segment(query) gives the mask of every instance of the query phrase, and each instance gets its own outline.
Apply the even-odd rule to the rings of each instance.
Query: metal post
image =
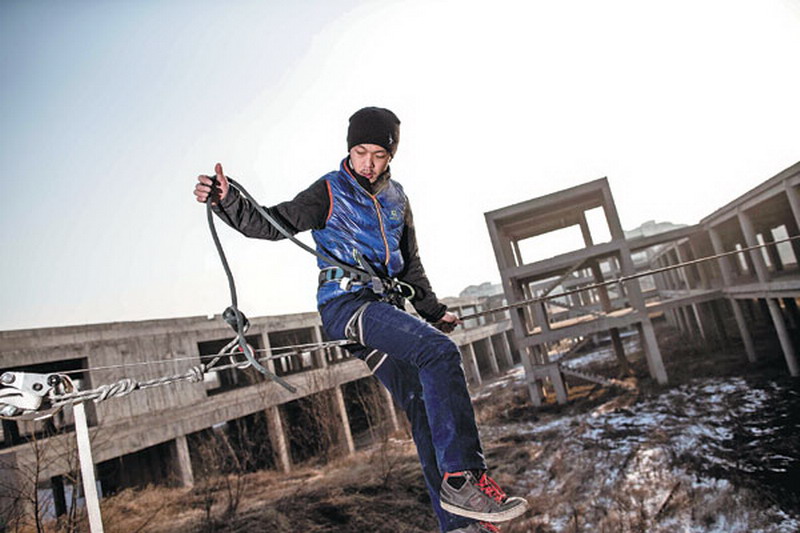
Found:
[[[74,404],[73,408],[79,459],[90,529],[90,533],[103,533],[103,527],[97,490],[87,420],[83,402]]]

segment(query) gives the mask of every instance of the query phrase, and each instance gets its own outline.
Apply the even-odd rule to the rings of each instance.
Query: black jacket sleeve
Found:
[[[440,303],[432,289],[420,259],[412,213],[409,203],[406,205],[405,227],[401,237],[400,246],[405,264],[403,271],[398,276],[399,280],[412,286],[415,291],[415,297],[410,301],[422,318],[430,322],[439,321],[448,309],[445,304]]]
[[[320,179],[305,190],[301,192],[292,200],[269,207],[265,207],[266,211],[293,235],[306,230],[324,228],[330,204],[327,187],[324,179]],[[257,212],[254,206],[232,186],[221,204],[213,208],[216,214],[230,226],[248,237],[258,238],[270,240],[280,240],[286,238]]]

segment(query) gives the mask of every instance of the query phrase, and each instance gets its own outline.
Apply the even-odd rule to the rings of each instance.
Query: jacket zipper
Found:
[[[387,268],[389,267],[390,254],[388,242],[386,235],[381,213],[380,210],[380,205],[376,196],[363,189],[358,183],[348,167],[347,163],[344,161],[343,166],[346,172],[355,183],[356,188],[372,199],[376,212],[378,220],[385,251],[385,259],[384,263]]]
[[[385,264],[388,268],[390,256],[389,247],[380,210],[380,205],[375,196],[370,195],[375,207],[383,241],[385,249]]]

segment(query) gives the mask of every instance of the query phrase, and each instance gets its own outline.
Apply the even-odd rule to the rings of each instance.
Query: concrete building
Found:
[[[777,336],[789,373],[793,376],[800,375],[796,352],[798,324],[797,298],[800,294],[800,241],[787,239],[800,237],[800,163],[797,163],[703,218],[692,233],[663,247],[652,259],[654,267],[666,267],[681,261],[722,254],[717,260],[702,262],[685,269],[665,272],[656,276],[659,292],[666,297],[682,298],[692,304],[674,306],[667,315],[671,323],[686,333],[707,340],[734,336],[741,340],[749,360],[754,361],[759,357],[758,346],[754,339],[765,334]],[[767,245],[745,252],[734,252],[757,245]]]
[[[627,235],[623,232],[608,182],[605,178],[490,212],[485,215],[507,300],[516,306],[510,315],[534,405],[542,402],[544,387],[550,387],[560,403],[566,402],[565,374],[592,380],[602,378],[576,372],[565,364],[591,337],[603,332],[609,335],[623,374],[629,367],[619,332],[624,330],[637,332],[652,379],[665,384],[668,379],[651,320],[663,313],[671,323],[689,335],[721,341],[739,337],[751,361],[757,357],[752,328],[768,325],[778,337],[791,375],[798,375],[794,336],[800,323],[796,301],[800,293],[798,262],[800,241],[776,243],[782,239],[799,236],[800,221],[800,162],[719,209],[692,227],[650,223]],[[585,246],[541,260],[529,260],[524,252],[524,243],[532,238],[577,227]],[[764,248],[672,269],[676,265],[710,255],[727,253],[760,244],[769,244]],[[600,220],[605,240],[597,240],[588,221],[590,211]],[[665,270],[649,275],[639,275],[660,268]],[[627,277],[623,283],[604,282]]]
[[[270,468],[289,471],[294,463],[316,456],[352,453],[358,446],[368,444],[375,425],[391,431],[401,428],[402,423],[385,388],[374,386],[367,366],[338,347],[315,350],[295,347],[322,341],[321,323],[317,312],[253,318],[246,338],[259,357],[269,355],[268,367],[298,389],[293,394],[252,369],[209,371],[200,383],[184,382],[136,391],[126,396],[88,405],[87,411],[93,437],[93,452],[102,492],[109,493],[128,486],[168,482],[191,487],[199,468],[203,468],[202,445],[220,435],[237,450],[248,453],[250,468]],[[217,316],[10,331],[0,332],[0,373],[11,370],[41,373],[67,373],[85,391],[129,377],[138,381],[183,373],[214,355],[233,338],[232,330]],[[65,409],[47,423],[3,420],[0,435],[0,488],[35,482],[54,499],[54,511],[64,510],[70,472],[74,472],[74,434],[69,431],[51,437],[47,425],[70,429],[73,425],[71,409]],[[453,331],[452,337],[461,347],[469,383],[477,384],[514,364],[510,321],[503,316],[485,316]],[[486,298],[445,299],[451,309],[464,314],[489,307]],[[320,419],[336,431],[322,439]],[[367,406],[363,400],[365,390],[372,392]]]

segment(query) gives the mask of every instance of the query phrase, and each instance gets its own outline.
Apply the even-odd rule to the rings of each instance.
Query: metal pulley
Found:
[[[52,408],[50,401],[56,392],[63,393],[67,389],[72,390],[74,388],[70,380],[64,376],[57,374],[41,374],[25,372],[5,372],[0,377],[0,418],[17,419],[37,419],[51,415],[58,408]]]

